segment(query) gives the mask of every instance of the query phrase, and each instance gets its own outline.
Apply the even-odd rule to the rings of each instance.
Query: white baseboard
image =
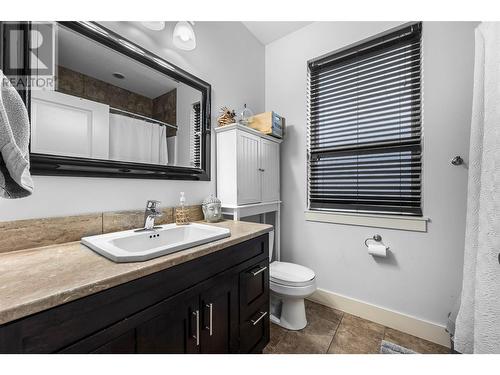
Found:
[[[334,308],[342,311],[383,325],[444,346],[450,348],[450,337],[443,326],[390,310],[371,304],[344,296],[323,289],[319,289],[307,299],[326,306]]]

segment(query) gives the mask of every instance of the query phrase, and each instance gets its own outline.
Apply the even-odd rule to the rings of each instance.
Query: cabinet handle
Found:
[[[260,172],[264,172],[266,170],[262,168],[258,168],[258,169]]]
[[[253,325],[254,326],[259,323],[259,321],[263,319],[267,314],[267,312],[260,312],[260,316],[257,319],[253,320],[252,318],[251,322]]]
[[[263,266],[265,267],[261,267],[259,270],[255,271],[250,271],[250,272],[254,277],[261,273],[267,269],[267,266]]]
[[[196,339],[196,346],[199,346],[200,342],[199,327],[199,310],[197,310],[192,313],[196,318],[196,334],[194,335],[193,336],[194,339]]]
[[[213,334],[213,304],[211,303],[205,305],[209,310],[209,326],[205,327],[205,328],[209,330],[209,335],[212,336]]]

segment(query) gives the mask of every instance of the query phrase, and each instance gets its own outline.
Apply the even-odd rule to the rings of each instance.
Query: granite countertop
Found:
[[[272,225],[238,221],[224,221],[216,224],[208,224],[231,229],[231,236],[223,239],[143,262],[123,263],[115,263],[97,254],[78,242],[73,242],[5,253],[0,254],[0,325],[92,294],[203,256],[272,231]]]

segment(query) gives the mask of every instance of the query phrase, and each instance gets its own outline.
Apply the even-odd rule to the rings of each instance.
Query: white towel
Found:
[[[30,129],[29,119],[26,107],[16,90],[10,83],[0,70],[0,138],[0,197],[11,199],[22,198],[31,195],[33,191],[33,183],[29,169],[29,152],[28,147],[29,143]]]
[[[166,165],[168,161],[168,157],[165,127],[161,126],[157,124],[119,114],[110,114],[110,120],[109,124],[110,130],[110,146],[109,150],[111,159],[115,160],[141,163],[156,164],[162,164]]]
[[[463,278],[461,304],[456,323],[455,340],[455,349],[462,353],[500,353],[500,265],[498,259],[500,247],[500,91],[500,22],[486,22],[476,28],[476,53],[474,73],[474,89],[469,157],[469,177]]]

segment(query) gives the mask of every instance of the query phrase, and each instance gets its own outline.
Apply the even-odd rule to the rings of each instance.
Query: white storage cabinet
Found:
[[[276,202],[280,200],[280,154],[279,149],[281,140],[262,134],[256,130],[237,124],[216,128],[217,140],[217,193],[224,206],[237,206],[260,203]]]

